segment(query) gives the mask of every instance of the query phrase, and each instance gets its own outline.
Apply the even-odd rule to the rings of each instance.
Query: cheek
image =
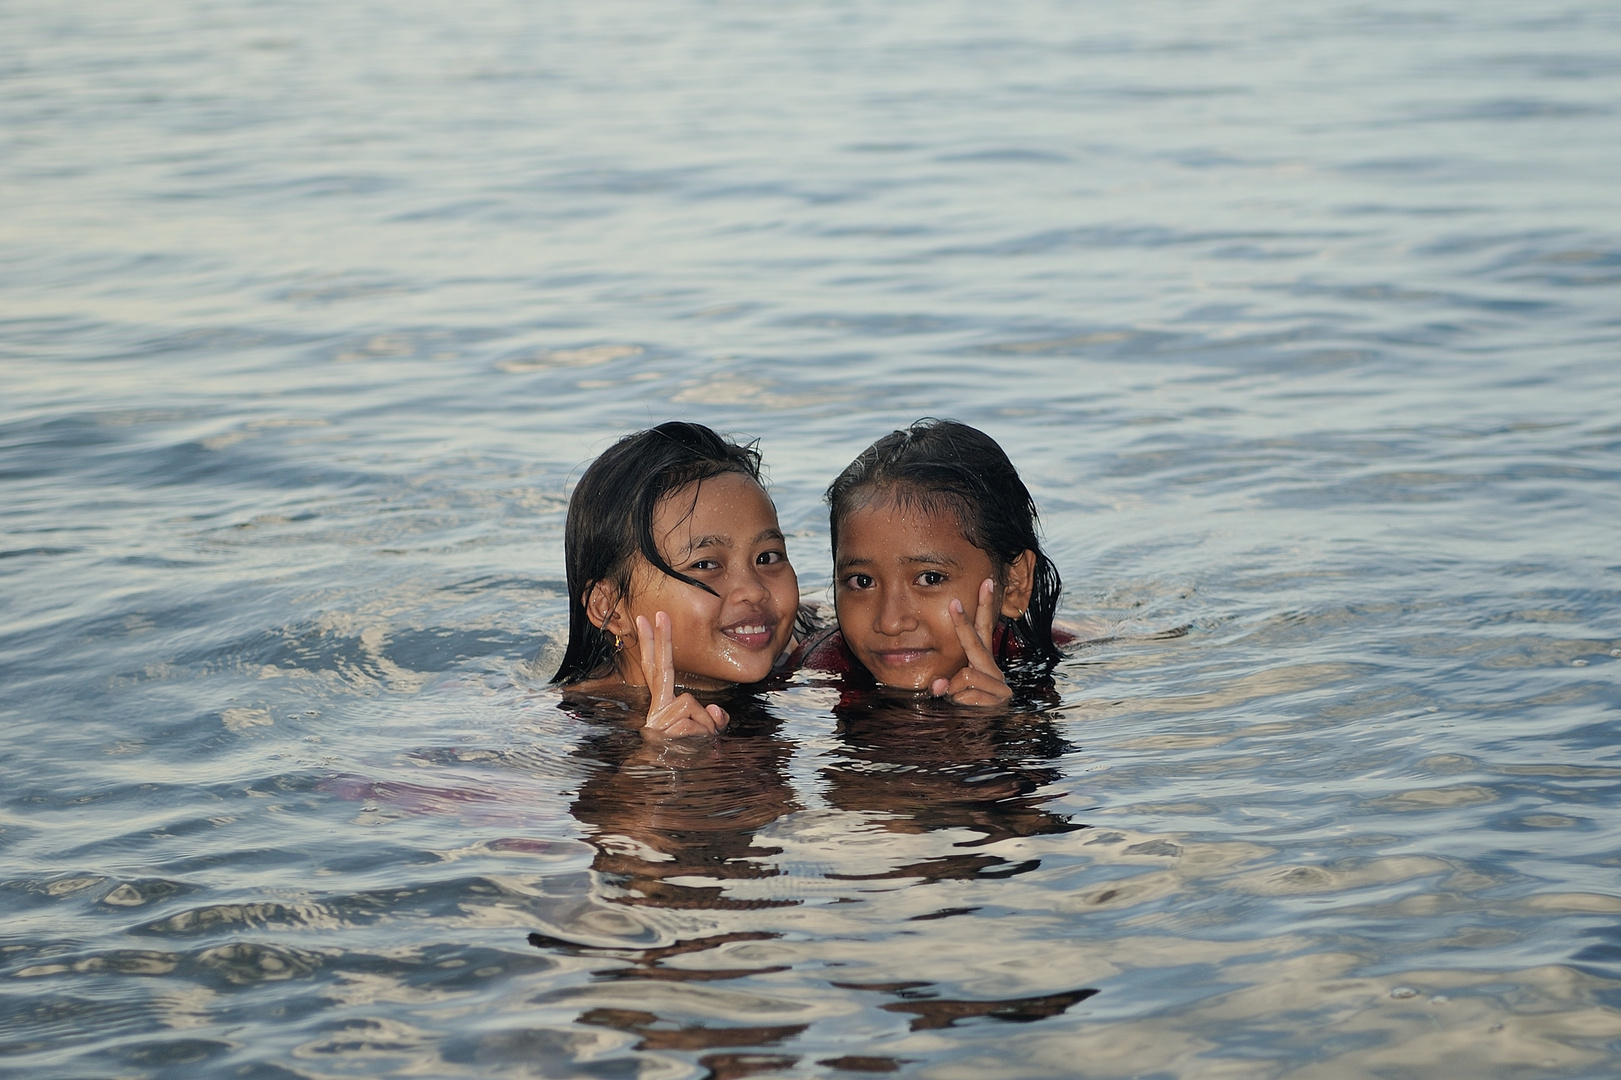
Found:
[[[929,624],[934,643],[944,663],[949,663],[953,672],[966,664],[966,654],[957,635],[954,623],[950,612],[948,599],[929,612]],[[972,607],[965,603],[964,608],[965,612],[972,612]]]
[[[785,644],[795,633],[795,626],[799,609],[799,594],[797,588],[782,596],[777,606],[777,612],[779,619],[779,635],[781,643]]]
[[[718,621],[719,603],[707,604],[697,597],[681,597],[677,603],[676,598],[667,598],[661,609],[670,615],[672,626],[672,647],[679,653],[685,647],[707,648]],[[709,599],[705,593],[703,599]]]
[[[770,589],[774,603],[781,612],[791,613],[797,610],[799,605],[799,593],[797,577],[789,572],[773,583]]]
[[[835,594],[834,611],[835,617],[842,629],[847,626],[851,629],[844,634],[849,639],[853,634],[859,636],[862,628],[868,620],[862,620],[861,615],[866,606],[865,602],[870,594],[841,591]]]

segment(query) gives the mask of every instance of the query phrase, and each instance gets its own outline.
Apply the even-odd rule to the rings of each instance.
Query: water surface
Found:
[[[1621,1041],[1621,758],[1614,749],[1621,651],[1621,408],[1620,17],[1603,4],[858,3],[133,3],[66,0],[0,12],[0,1071],[43,1076],[1055,1077],[1608,1076]],[[1051,703],[1002,718],[851,700],[812,675],[735,701],[736,731],[697,749],[648,750],[613,717],[563,706],[544,682],[565,628],[560,532],[571,480],[615,436],[675,416],[760,438],[806,595],[826,598],[825,483],[875,436],[924,414],[958,416],[1001,439],[1036,494],[1082,644],[1057,672]]]

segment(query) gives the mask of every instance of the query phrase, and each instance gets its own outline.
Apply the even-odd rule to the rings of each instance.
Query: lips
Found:
[[[764,649],[771,645],[776,624],[763,621],[749,621],[721,628],[722,634],[746,648],[752,650]]]
[[[920,648],[918,649],[892,650],[877,651],[874,655],[875,659],[885,667],[902,668],[911,666],[923,661],[933,650]]]

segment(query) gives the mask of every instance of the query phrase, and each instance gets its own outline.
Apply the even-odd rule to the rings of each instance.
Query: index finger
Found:
[[[657,611],[655,615],[655,637],[658,655],[660,688],[664,701],[674,700],[675,692],[675,672],[673,660],[673,627],[671,617],[665,611]]]
[[[658,643],[655,639],[655,626],[644,616],[638,615],[635,620],[638,634],[637,643],[641,659],[642,673],[651,697],[649,708],[650,712],[663,708],[673,697],[673,684],[667,691],[660,668]]]

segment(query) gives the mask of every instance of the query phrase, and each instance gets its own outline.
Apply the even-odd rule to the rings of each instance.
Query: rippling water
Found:
[[[0,7],[0,1072],[70,1077],[601,1076],[1609,1076],[1621,1046],[1621,757],[1615,750],[1621,646],[1621,211],[1621,15],[1603,3],[740,3],[57,3]],[[873,437],[925,413],[960,417],[997,435],[1036,491],[1083,644],[1060,669],[1052,708],[996,720],[853,702],[812,676],[734,703],[737,730],[705,748],[655,753],[605,719],[563,710],[544,680],[565,625],[560,532],[571,478],[619,433],[677,415],[761,438],[807,594],[828,585],[822,486]]]

